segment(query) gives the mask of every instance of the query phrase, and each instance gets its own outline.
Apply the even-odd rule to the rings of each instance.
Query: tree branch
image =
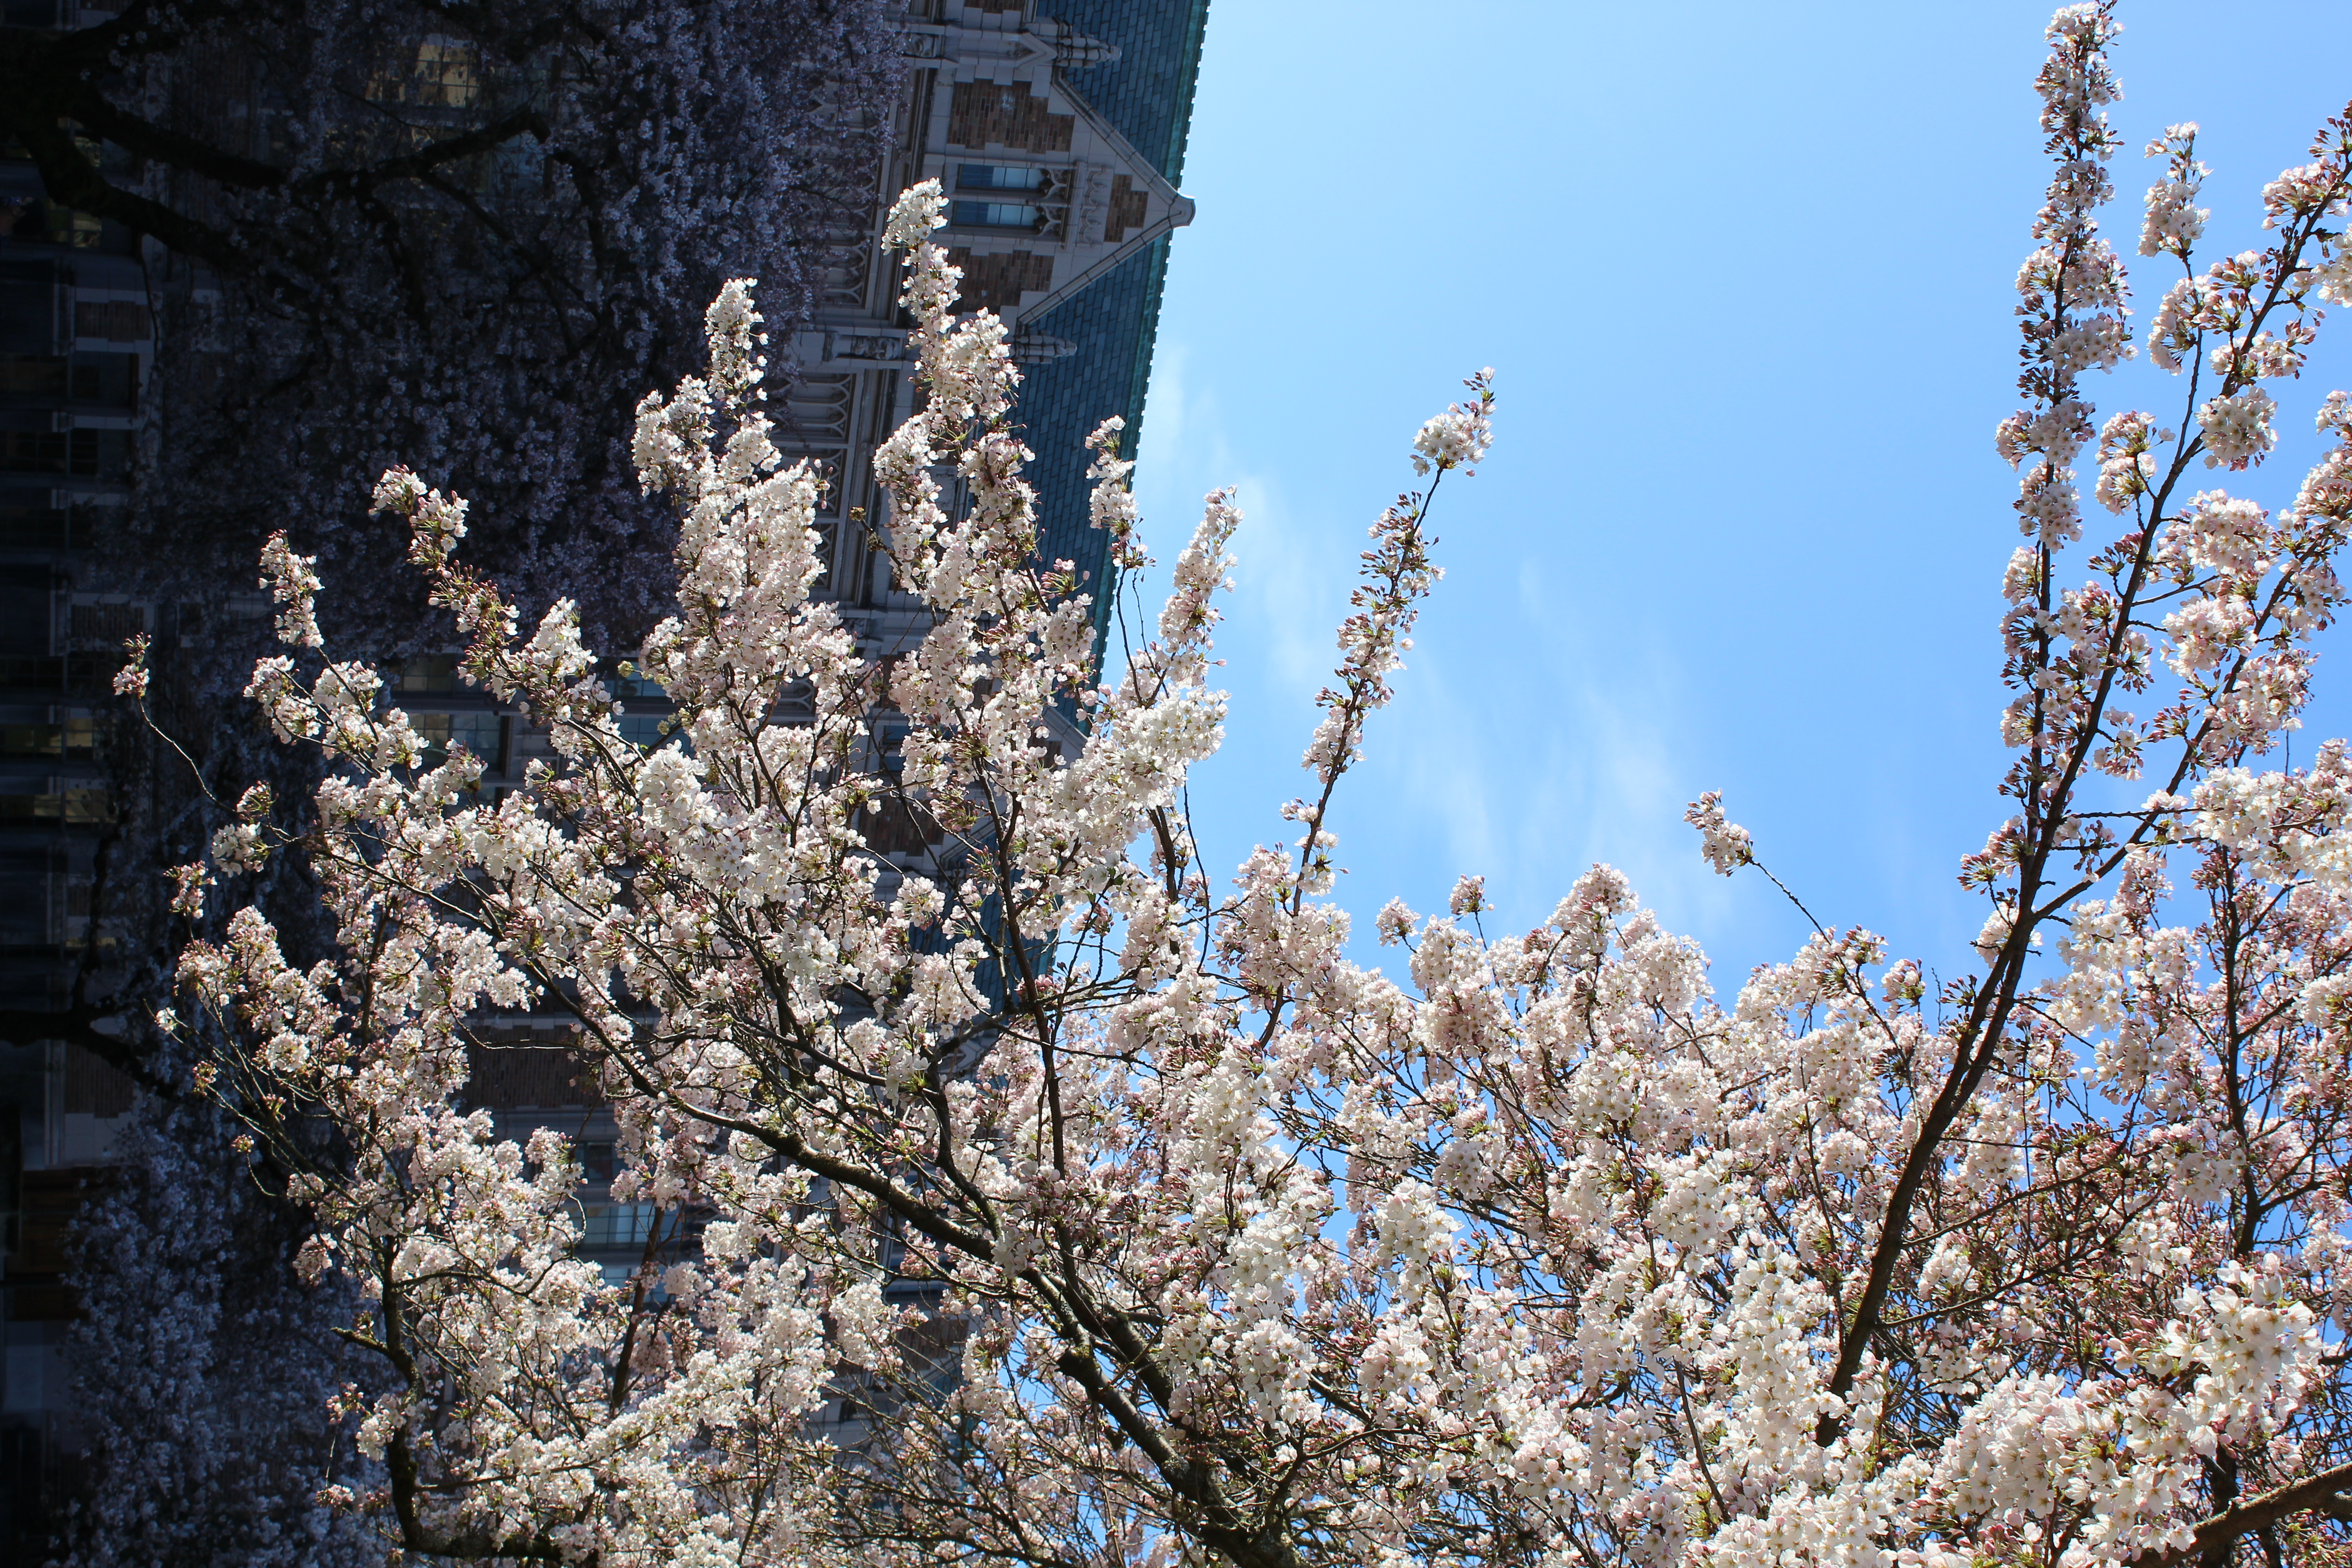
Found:
[[[2352,1486],[2352,1463],[2347,1463],[2234,1505],[2198,1524],[2192,1542],[2186,1547],[2142,1553],[2131,1561],[2130,1568],[2173,1568],[2221,1552],[2238,1540],[2299,1513],[2318,1509],[2338,1519],[2352,1511],[2352,1498],[2344,1495]]]

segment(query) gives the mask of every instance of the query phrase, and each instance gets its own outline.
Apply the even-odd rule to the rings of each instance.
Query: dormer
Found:
[[[948,226],[938,237],[964,272],[963,309],[993,309],[1012,325],[1035,317],[1193,216],[1194,206],[1088,102],[1071,77],[1118,58],[1117,49],[1050,19],[1036,19],[1005,0],[941,6],[939,82],[919,173],[939,181],[949,198]]]

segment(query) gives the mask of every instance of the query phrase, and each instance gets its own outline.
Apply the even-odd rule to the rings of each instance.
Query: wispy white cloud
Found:
[[[1399,701],[1372,725],[1363,768],[1342,788],[1336,818],[1341,861],[1354,868],[1339,893],[1368,930],[1370,912],[1392,894],[1437,908],[1456,874],[1484,874],[1506,927],[1539,921],[1593,862],[1620,868],[1673,929],[1734,938],[1756,915],[1758,900],[1707,870],[1681,816],[1685,802],[1706,786],[1706,749],[1682,732],[1695,706],[1682,666],[1668,648],[1616,647],[1623,625],[1583,625],[1572,562],[1532,551],[1486,568],[1499,600],[1465,616],[1466,581],[1446,582],[1399,681]],[[1307,786],[1297,763],[1312,722],[1311,698],[1329,678],[1360,540],[1360,520],[1317,496],[1291,494],[1299,475],[1259,433],[1237,427],[1184,342],[1161,340],[1138,486],[1156,553],[1168,560],[1190,530],[1202,491],[1232,483],[1247,519],[1235,541],[1235,584],[1218,646],[1234,700],[1226,752],[1202,770],[1196,826],[1212,864],[1233,864],[1250,844],[1285,836],[1275,807]],[[1475,552],[1488,510],[1473,506],[1460,548]],[[1561,519],[1528,521],[1534,538],[1573,536]],[[1164,588],[1164,578],[1147,584],[1147,605]]]
[[[1282,698],[1304,701],[1321,687],[1333,658],[1331,635],[1346,599],[1345,563],[1353,557],[1293,501],[1281,479],[1245,458],[1214,390],[1194,377],[1189,346],[1163,339],[1157,351],[1145,425],[1148,442],[1137,485],[1156,555],[1171,560],[1197,521],[1200,498],[1213,489],[1232,485],[1244,519],[1233,544],[1236,562],[1226,634],[1219,639],[1232,658],[1246,655],[1251,686],[1271,685]],[[1146,587],[1146,603],[1155,603],[1165,587],[1164,574],[1156,573]]]

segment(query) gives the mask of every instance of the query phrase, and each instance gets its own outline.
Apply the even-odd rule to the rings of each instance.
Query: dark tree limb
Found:
[[[2145,1552],[2131,1561],[2130,1568],[2179,1568],[2192,1562],[2225,1557],[2232,1545],[2243,1537],[2265,1531],[2295,1514],[2316,1510],[2336,1520],[2352,1519],[2352,1462],[2233,1504],[2199,1523],[2190,1544],[2173,1550]]]

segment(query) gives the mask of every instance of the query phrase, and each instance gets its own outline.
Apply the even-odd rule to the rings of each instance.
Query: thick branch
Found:
[[[390,181],[419,177],[452,161],[492,150],[525,132],[544,142],[549,137],[548,126],[537,110],[525,108],[471,132],[436,140],[419,150],[369,167],[328,173],[318,176],[315,183],[326,190],[367,189]]]
[[[106,1003],[54,1011],[37,1009],[0,1009],[0,1039],[23,1045],[54,1038],[82,1048],[135,1081],[144,1090],[170,1100],[186,1098],[186,1085],[173,1083],[156,1071],[148,1057],[121,1037],[104,1032],[96,1026],[102,1022],[131,1017],[128,1006]]]
[[[25,144],[52,201],[105,218],[112,218],[141,233],[150,234],[172,248],[224,270],[241,269],[252,259],[233,247],[225,234],[149,198],[121,190],[107,181],[58,121],[55,112],[44,113],[37,95],[28,102],[16,95],[22,80],[13,73],[0,79],[0,126]]]
[[[2145,1552],[2131,1561],[2130,1568],[2173,1568],[2221,1552],[2236,1541],[2299,1513],[2317,1510],[2340,1518],[2352,1510],[2352,1498],[2345,1494],[2352,1486],[2352,1463],[2347,1463],[2236,1504],[2198,1524],[2189,1545],[2173,1550]]]

